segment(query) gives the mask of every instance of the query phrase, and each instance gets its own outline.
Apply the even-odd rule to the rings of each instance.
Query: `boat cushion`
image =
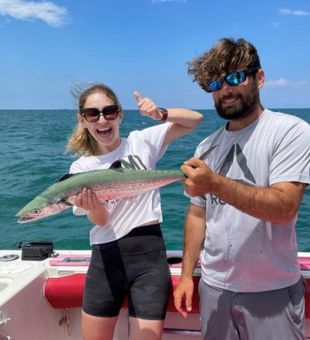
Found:
[[[79,274],[73,274],[61,277],[53,277],[47,279],[44,288],[44,295],[52,307],[57,308],[80,308],[82,305],[82,299],[85,283],[86,273],[81,273]],[[68,265],[73,266],[79,265],[88,266],[89,264],[89,257],[82,257],[78,255],[75,257],[71,255],[63,255],[56,259],[53,259],[51,265],[58,266]],[[305,315],[308,320],[310,317],[310,279],[306,275],[305,306]],[[199,305],[198,288],[199,276],[195,276],[194,279],[195,289],[193,299],[192,311],[195,313],[199,313]],[[299,262],[302,271],[309,271],[310,267],[310,257],[303,256],[299,256]],[[179,255],[168,257],[169,266],[173,268],[180,268],[182,259]],[[174,306],[173,295],[171,293],[168,304],[168,311],[175,312],[176,310]],[[175,288],[180,279],[180,275],[172,275],[173,288]],[[127,307],[127,300],[123,306]],[[198,263],[198,267],[200,267],[200,263]]]
[[[54,308],[80,308],[82,305],[83,290],[84,290],[86,274],[82,273],[83,274],[73,274],[61,277],[48,278],[44,286],[44,295],[50,305]],[[198,295],[197,287],[199,281],[199,277],[194,277],[195,289],[193,301],[192,312],[197,313],[199,312]],[[169,298],[168,307],[168,311],[175,312],[176,310],[174,306],[173,295],[172,293]],[[175,288],[180,279],[180,276],[174,275],[172,277],[173,288]],[[123,308],[127,308],[127,301],[124,302]]]
[[[82,305],[83,290],[84,290],[86,274],[77,274],[79,273],[60,277],[48,278],[44,286],[44,295],[52,307],[57,308],[80,308]]]
[[[80,308],[82,305],[82,299],[85,283],[86,274],[74,274],[61,277],[47,278],[44,288],[44,295],[52,307],[57,308]],[[199,307],[198,286],[199,278],[198,276],[194,278],[195,289],[193,298],[192,313],[199,313]],[[307,282],[305,296],[305,303],[306,307],[305,309],[306,319],[310,318],[310,285],[306,279]],[[168,312],[175,312],[176,310],[174,306],[173,295],[171,293],[168,304]],[[175,288],[181,277],[177,275],[172,275],[173,288]],[[122,307],[127,308],[127,300]]]

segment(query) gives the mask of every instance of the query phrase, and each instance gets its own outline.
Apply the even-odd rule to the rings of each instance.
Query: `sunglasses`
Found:
[[[207,85],[206,90],[208,92],[213,92],[218,91],[222,88],[224,80],[225,80],[228,85],[233,86],[237,86],[241,84],[246,80],[248,76],[257,72],[258,68],[259,67],[254,67],[244,70],[237,71],[226,74],[223,78],[214,80],[209,82]]]
[[[85,108],[81,114],[88,122],[97,122],[100,118],[101,113],[105,119],[108,120],[115,120],[117,117],[120,111],[120,107],[117,105],[111,105],[105,107],[100,110],[96,108]]]

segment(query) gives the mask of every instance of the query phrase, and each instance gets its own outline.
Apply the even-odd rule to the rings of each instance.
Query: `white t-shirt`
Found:
[[[143,130],[131,132],[127,138],[123,138],[119,147],[109,153],[98,156],[82,156],[71,165],[70,169],[70,173],[76,173],[100,169],[108,169],[116,160],[121,160],[123,164],[130,168],[139,170],[146,169],[155,169],[157,163],[167,149],[163,144],[170,123],[160,124]],[[103,226],[95,225],[90,232],[90,244],[100,244],[116,240],[129,233],[132,229],[152,221],[157,221],[162,222],[162,215],[159,190],[154,190],[127,200],[116,200],[108,201],[106,207],[109,213],[109,222]],[[85,215],[86,211],[80,208],[74,207],[73,212],[77,215]]]
[[[284,225],[260,220],[247,214],[224,202],[214,195],[207,194],[204,199],[200,197],[195,197],[190,200],[193,204],[206,208],[206,222],[207,226],[202,259],[202,273],[203,279],[207,284],[224,289],[237,292],[254,292],[272,290],[289,286],[297,282],[300,277],[300,270],[297,260],[297,248],[295,226],[297,219],[297,215],[288,223]],[[240,131],[228,131],[224,128],[217,131],[203,141],[197,148],[195,156],[206,155],[205,161],[212,170],[224,176],[258,187],[266,187],[279,182],[295,182],[310,183],[310,127],[308,123],[296,117],[276,112],[265,110],[258,120]]]

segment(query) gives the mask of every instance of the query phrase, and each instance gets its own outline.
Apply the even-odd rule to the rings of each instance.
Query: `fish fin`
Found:
[[[129,171],[131,170],[126,168],[124,168],[122,163],[121,160],[117,160],[113,162],[109,168],[110,170],[114,170],[122,172]]]
[[[109,169],[120,170],[124,170],[122,166],[121,160],[117,160],[113,162],[109,168]]]
[[[58,202],[65,205],[65,206],[72,207],[74,204],[71,203],[65,198],[62,199]]]

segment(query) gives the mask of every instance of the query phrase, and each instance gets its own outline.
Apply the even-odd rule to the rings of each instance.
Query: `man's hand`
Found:
[[[192,310],[192,300],[194,289],[194,283],[192,278],[187,278],[181,277],[181,278],[177,286],[174,291],[173,296],[174,294],[174,303],[175,307],[180,314],[184,317],[187,317],[188,313]]]
[[[210,170],[210,168],[206,165],[204,161],[200,160],[197,158],[192,158],[186,161],[185,161],[181,168],[182,172],[186,175],[186,179],[184,182],[184,187],[186,192],[191,196],[200,196],[205,194],[211,191],[212,187],[216,174]]]

